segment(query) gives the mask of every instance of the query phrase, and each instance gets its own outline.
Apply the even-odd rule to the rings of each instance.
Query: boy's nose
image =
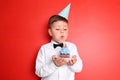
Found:
[[[61,30],[61,33],[65,32],[63,31],[65,30]]]

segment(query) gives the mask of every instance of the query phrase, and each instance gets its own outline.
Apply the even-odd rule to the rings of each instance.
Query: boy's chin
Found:
[[[58,43],[64,43],[66,41],[64,40],[54,40],[54,39],[52,40]]]
[[[58,43],[64,43],[66,41],[55,41]]]
[[[66,41],[59,41],[59,43],[64,43]]]

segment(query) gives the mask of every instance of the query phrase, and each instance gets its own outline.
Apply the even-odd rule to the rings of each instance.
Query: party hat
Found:
[[[70,10],[71,3],[70,3],[57,15],[59,15],[67,19],[68,19],[68,17]]]

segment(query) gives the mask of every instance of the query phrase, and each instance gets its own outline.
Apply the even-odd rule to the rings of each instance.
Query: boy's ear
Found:
[[[48,32],[51,37],[52,35],[51,29],[48,29]]]

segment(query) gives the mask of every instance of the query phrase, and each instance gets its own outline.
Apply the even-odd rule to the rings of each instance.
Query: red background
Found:
[[[37,54],[38,51],[41,45],[49,41],[49,37],[47,31],[47,21],[48,19],[51,15],[59,13],[68,3],[71,3],[71,9],[69,17],[69,27],[70,29],[69,36],[68,40],[75,43],[77,46],[81,57],[83,61],[83,69],[81,73],[77,73],[76,76],[76,80],[120,80],[120,46],[120,1],[118,0],[1,0],[0,3],[0,79],[3,80],[38,80],[38,78],[35,74],[35,61]]]

